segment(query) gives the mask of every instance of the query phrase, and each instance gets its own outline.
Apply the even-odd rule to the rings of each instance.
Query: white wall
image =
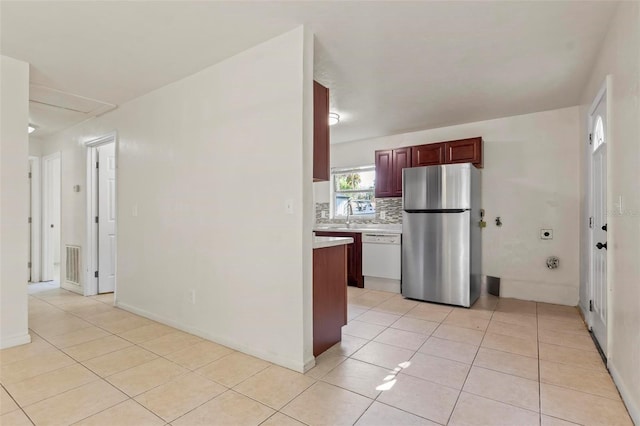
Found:
[[[312,90],[312,36],[301,27],[181,80],[120,106],[117,110],[68,130],[42,143],[43,153],[62,151],[63,244],[85,245],[85,194],[71,191],[74,184],[85,186],[86,141],[117,130],[118,241],[116,298],[117,305],[296,370],[313,361],[310,331],[311,305],[311,235],[313,207],[311,198]],[[293,214],[285,213],[286,200],[293,201]],[[196,291],[196,305],[189,303],[189,291]]]
[[[28,207],[28,132],[29,64],[4,56],[0,56],[0,236],[0,349],[31,342],[28,332],[27,263],[28,259],[28,231],[27,227]]]
[[[36,137],[32,136],[29,136],[28,141],[28,152],[29,156],[40,157],[41,157],[41,148],[40,139]]]
[[[608,342],[609,368],[636,424],[640,423],[640,169],[640,2],[623,2],[619,6],[583,94],[583,114],[588,113],[588,108],[608,74],[612,77],[612,90],[608,97],[610,139],[607,148],[608,190],[608,272],[607,277],[609,289]],[[585,223],[582,227],[583,247],[588,244],[588,232]],[[618,197],[622,197],[622,214],[618,209],[617,203]],[[588,215],[585,204],[583,217]],[[584,175],[581,181],[586,182]],[[588,252],[588,247],[582,250]],[[586,286],[586,276],[583,280]]]
[[[483,273],[501,278],[502,296],[570,305],[576,305],[578,301],[579,259],[578,255],[579,225],[579,107],[562,109],[504,118],[334,145],[331,146],[331,167],[343,167],[373,164],[375,150],[422,144],[478,136],[484,138],[484,168],[482,172],[482,197],[488,225],[483,231]],[[315,184],[316,201],[322,201],[327,195],[330,186]],[[546,258],[552,255],[560,257],[560,268],[556,270],[546,269]],[[539,240],[540,228],[553,228],[554,240]],[[495,227],[494,220],[496,216],[501,216],[503,227]]]

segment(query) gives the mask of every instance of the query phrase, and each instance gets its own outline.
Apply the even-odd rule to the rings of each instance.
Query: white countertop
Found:
[[[313,245],[313,249],[324,248],[342,245],[350,244],[354,242],[353,238],[349,237],[314,237]]]
[[[347,226],[346,224],[316,224],[313,230],[320,232],[343,232],[366,233],[398,234],[402,233],[402,224],[364,224],[352,223]]]

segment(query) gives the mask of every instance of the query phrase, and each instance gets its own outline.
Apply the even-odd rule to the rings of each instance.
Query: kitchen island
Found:
[[[347,245],[353,243],[353,238],[343,237],[314,237],[313,250],[313,354],[317,356],[341,340],[341,327],[347,324]]]

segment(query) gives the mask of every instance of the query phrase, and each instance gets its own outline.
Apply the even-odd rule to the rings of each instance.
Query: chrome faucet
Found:
[[[354,213],[353,212],[350,199],[347,202],[347,209],[346,207],[347,212],[346,224],[348,228],[350,224],[350,215]]]

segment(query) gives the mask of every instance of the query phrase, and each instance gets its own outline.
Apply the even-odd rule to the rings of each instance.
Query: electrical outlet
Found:
[[[380,211],[379,215],[380,219],[384,220],[385,218],[386,220],[386,212],[384,211]]]
[[[551,229],[541,229],[540,232],[540,239],[546,240],[550,240],[553,239],[553,230]]]
[[[327,216],[327,212],[326,210],[322,210],[321,213],[321,218],[326,219],[328,215]]]
[[[196,293],[195,289],[191,289],[189,292],[189,299],[191,304],[195,304],[196,302]]]

